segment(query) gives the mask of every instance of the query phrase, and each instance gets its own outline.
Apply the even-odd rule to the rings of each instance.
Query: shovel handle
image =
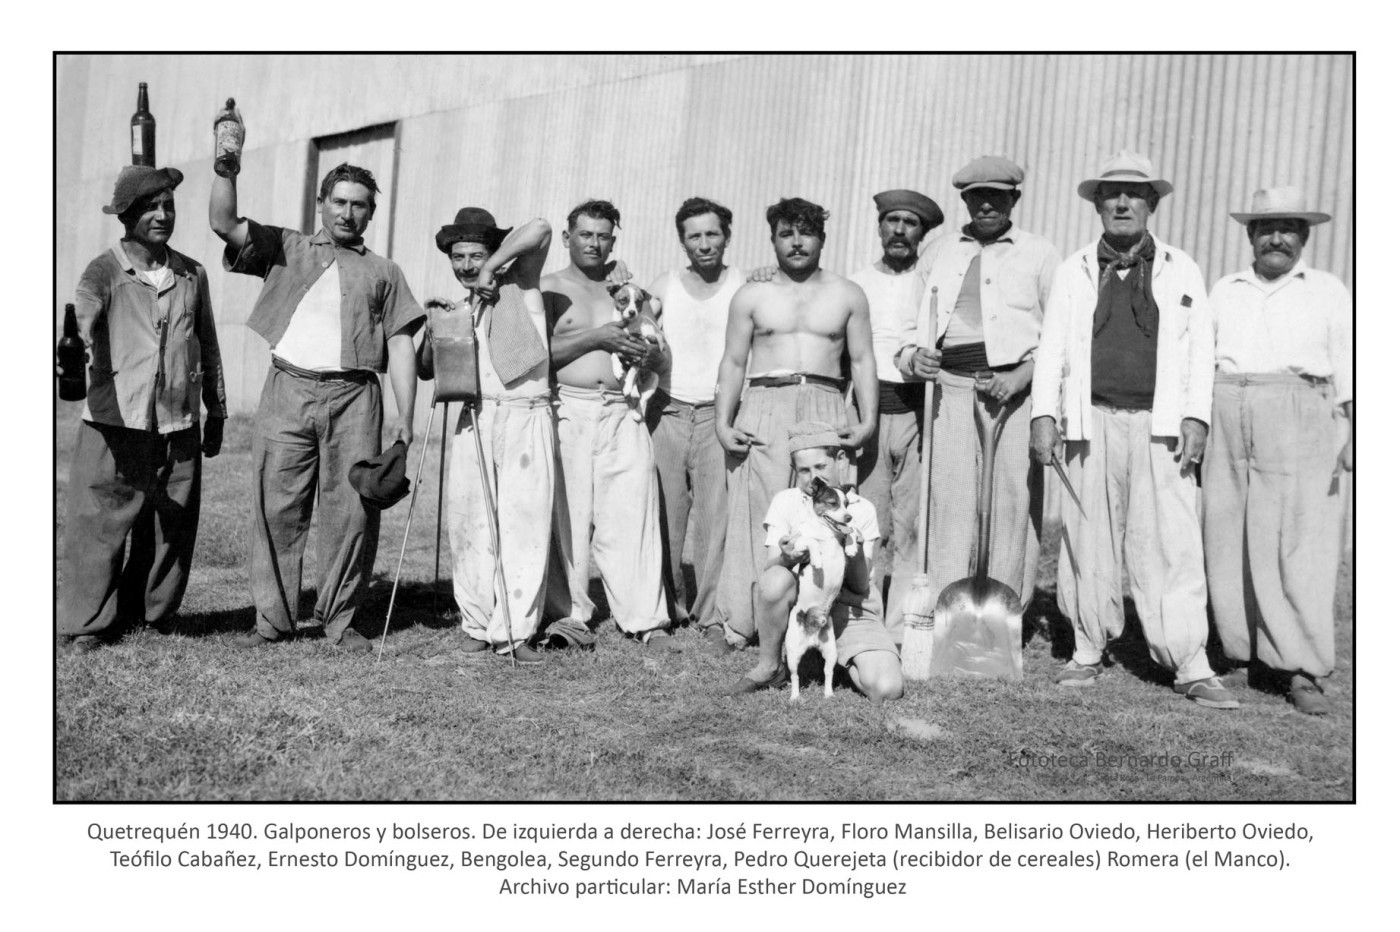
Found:
[[[979,589],[985,585],[988,575],[991,523],[991,510],[994,476],[994,459],[997,446],[1010,411],[1009,405],[1003,404],[991,430],[983,433],[983,465],[978,507],[979,529],[975,580]]]
[[[931,456],[934,382],[926,381],[924,387],[922,418],[918,523],[916,527],[916,549],[919,556],[919,573],[927,576],[929,569],[929,545],[928,524],[930,505],[929,475]],[[937,285],[930,288],[928,312],[923,335],[923,347],[930,347],[936,325],[938,298]]]

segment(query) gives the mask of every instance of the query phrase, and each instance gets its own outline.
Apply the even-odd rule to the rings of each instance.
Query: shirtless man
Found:
[[[556,380],[560,480],[555,497],[556,538],[567,578],[570,607],[566,625],[588,625],[596,608],[588,596],[590,556],[598,566],[615,623],[625,632],[641,639],[651,651],[675,650],[662,583],[662,556],[655,463],[651,438],[645,424],[631,418],[618,380],[614,377],[610,355],[614,353],[643,368],[662,368],[666,358],[658,347],[628,333],[613,317],[614,303],[607,291],[608,260],[621,214],[607,201],[589,200],[571,210],[562,239],[571,259],[568,268],[545,277],[541,283],[552,334],[550,347]]]
[[[776,493],[789,487],[790,462],[787,439],[789,427],[804,421],[820,421],[837,426],[843,445],[857,449],[872,439],[876,426],[878,392],[867,298],[858,285],[820,268],[826,210],[799,198],[787,198],[766,210],[779,270],[770,282],[749,282],[736,293],[729,310],[725,349],[719,368],[716,401],[716,433],[727,454],[728,512],[724,561],[715,611],[736,647],[753,641],[757,635],[753,587],[768,561],[763,520]],[[860,422],[848,427],[841,365],[843,352],[848,355]]]

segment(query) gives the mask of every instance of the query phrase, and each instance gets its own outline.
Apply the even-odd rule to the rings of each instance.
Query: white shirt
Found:
[[[727,267],[716,294],[702,300],[694,298],[685,288],[679,271],[669,272],[662,293],[655,296],[663,306],[658,320],[672,355],[670,371],[661,375],[659,388],[677,401],[687,404],[697,404],[714,401],[719,364],[724,351],[729,305],[734,295],[744,283],[744,275],[735,267]]]
[[[341,362],[341,292],[337,265],[333,261],[317,279],[298,304],[282,337],[272,349],[274,355],[299,368],[315,371],[340,370],[344,368]]]
[[[1252,267],[1221,278],[1209,294],[1215,327],[1217,372],[1227,374],[1301,374],[1333,380],[1338,405],[1353,400],[1352,348],[1353,344],[1353,303],[1345,285],[1335,275],[1309,268],[1300,260],[1291,271],[1270,282],[1259,277]]]
[[[868,299],[877,377],[881,381],[898,383],[914,381],[912,377],[904,375],[896,366],[895,355],[906,341],[905,334],[913,329],[923,291],[923,280],[914,267],[902,274],[889,274],[873,264],[848,276],[861,287]]]

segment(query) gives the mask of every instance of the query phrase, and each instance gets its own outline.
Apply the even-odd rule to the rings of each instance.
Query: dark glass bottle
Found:
[[[80,401],[86,397],[86,350],[79,333],[74,304],[68,303],[65,308],[63,335],[57,346],[57,361],[64,371],[58,379],[59,385],[59,397],[66,401]]]
[[[137,109],[131,119],[131,140],[132,164],[155,167],[155,154],[156,122],[149,109],[147,82],[140,82],[139,87]]]
[[[241,166],[241,153],[246,129],[236,115],[234,98],[230,97],[227,101],[224,110],[220,112],[214,124],[215,138],[215,156],[214,169],[216,174],[222,177],[233,177],[239,173]]]

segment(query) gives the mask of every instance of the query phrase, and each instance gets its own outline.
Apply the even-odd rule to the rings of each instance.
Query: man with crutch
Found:
[[[465,400],[452,446],[447,485],[449,538],[452,550],[454,595],[461,615],[462,651],[472,656],[512,656],[515,664],[540,664],[544,657],[527,643],[540,627],[545,599],[555,477],[555,429],[549,385],[549,354],[544,305],[539,286],[552,232],[549,223],[539,218],[513,230],[497,228],[494,217],[484,209],[467,207],[436,235],[437,247],[449,257],[455,277],[468,291],[468,299],[458,303],[438,298],[428,300],[431,330],[419,359],[436,369],[437,401]]]

